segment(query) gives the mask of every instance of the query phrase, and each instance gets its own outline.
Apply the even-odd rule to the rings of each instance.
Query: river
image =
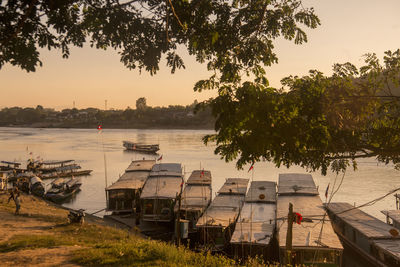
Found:
[[[82,177],[82,189],[72,201],[63,205],[73,208],[82,208],[90,213],[103,209],[105,205],[105,187],[106,179],[108,185],[117,180],[128,166],[131,160],[157,157],[125,151],[122,146],[122,140],[128,140],[146,143],[160,143],[159,155],[163,156],[162,163],[172,162],[183,163],[186,179],[193,169],[203,168],[211,171],[213,179],[212,184],[213,192],[217,192],[227,177],[247,178],[255,180],[268,180],[277,181],[279,173],[292,172],[306,172],[303,168],[295,166],[290,168],[283,167],[279,168],[268,162],[259,162],[254,165],[254,171],[236,170],[234,162],[227,163],[214,153],[215,145],[205,146],[202,142],[202,136],[214,133],[206,130],[163,130],[113,129],[103,129],[101,133],[96,129],[53,129],[31,128],[0,128],[0,160],[13,160],[26,162],[29,157],[51,160],[73,159],[85,169],[94,170],[90,176]],[[379,197],[400,186],[400,172],[395,170],[392,165],[379,164],[372,158],[359,161],[357,172],[350,169],[346,172],[342,186],[334,197],[332,201],[347,202],[358,205]],[[386,209],[395,209],[395,198],[391,195],[371,206],[364,207],[363,210],[383,220],[384,218],[380,211]],[[331,190],[336,176],[329,172],[327,176],[323,176],[318,172],[312,173],[323,201],[326,188],[329,182]],[[341,179],[341,174],[337,179]]]

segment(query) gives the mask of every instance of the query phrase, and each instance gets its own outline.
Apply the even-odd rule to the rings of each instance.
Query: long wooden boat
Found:
[[[35,171],[42,173],[49,173],[58,171],[60,168],[72,166],[71,168],[78,166],[80,166],[74,163],[74,160],[48,160],[46,161],[38,161],[34,162],[35,167]]]
[[[201,245],[208,247],[212,250],[216,251],[221,250],[225,250],[229,245],[234,228],[235,223],[239,214],[240,208],[242,207],[247,189],[248,179],[240,178],[228,178],[218,192],[218,194],[211,203],[210,205],[196,223],[196,226],[199,230],[200,239],[199,240]]]
[[[54,202],[59,203],[63,202],[71,197],[79,191],[82,184],[80,178],[73,178],[69,180],[68,181],[62,178],[57,179],[51,183],[52,187],[48,190],[44,196],[47,199]]]
[[[349,246],[352,250],[360,255],[367,260],[370,266],[400,266],[400,241],[399,230],[364,212],[348,203],[330,203],[327,207],[328,213],[332,221],[335,230],[345,244]]]
[[[232,237],[230,241],[233,246],[235,256],[246,260],[249,256],[253,257],[257,255],[263,257],[266,262],[273,258],[272,244],[273,236],[275,231],[276,209],[276,183],[269,181],[253,181],[246,195],[244,204],[240,212]]]
[[[56,167],[54,172],[43,173],[36,175],[43,179],[61,178],[66,177],[90,175],[91,171],[93,170],[78,170],[82,167],[75,165],[68,165],[70,166]]]
[[[331,225],[327,215],[323,224],[322,222],[325,214],[324,207],[312,177],[310,174],[279,174],[277,209],[277,231],[279,247],[279,256],[281,264],[288,264],[289,260],[288,255],[291,254],[291,260],[293,265],[298,264],[309,266],[340,266],[342,258],[343,248]],[[289,203],[293,203],[293,211],[300,214],[304,218],[301,224],[293,223],[292,232],[292,249],[290,254],[286,246],[288,226],[288,219]]]
[[[144,153],[148,153],[155,154],[159,149],[159,145],[157,144],[144,144],[136,143],[129,141],[123,141],[123,146],[129,151],[135,151]]]
[[[162,163],[160,164],[155,164],[152,169],[148,178],[144,186],[140,197],[141,203],[142,217],[143,221],[164,222],[171,222],[174,217],[174,208],[177,196],[182,193],[183,182],[184,183],[181,164],[175,163]]]
[[[21,165],[22,164],[18,162],[4,161],[0,161],[0,171],[4,171],[15,170],[19,169]]]
[[[139,204],[140,200],[139,201],[140,194],[145,183],[156,160],[139,160],[137,161],[132,161],[127,169],[126,169],[124,174],[114,183],[106,188],[106,197],[107,205],[106,210],[115,213],[125,213],[134,212]]]
[[[197,221],[204,211],[209,205],[211,201],[212,195],[211,181],[212,182],[211,172],[207,170],[194,170],[186,182],[184,190],[182,194],[181,200],[181,204],[179,207],[179,203],[176,203],[175,208],[175,212],[179,212],[177,211],[180,210],[180,217],[185,220],[189,220],[188,230],[189,234],[198,232],[195,226]]]

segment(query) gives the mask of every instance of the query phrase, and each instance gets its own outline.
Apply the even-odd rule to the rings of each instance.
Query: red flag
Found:
[[[184,183],[183,179],[180,185],[181,189],[183,187]]]
[[[297,224],[301,224],[301,222],[303,219],[302,215],[301,214],[296,212],[295,215],[295,220]]]
[[[329,182],[325,192],[325,196],[327,199],[328,196],[328,192],[330,184]]]
[[[157,160],[160,161],[162,160],[163,156],[162,154]]]
[[[102,125],[100,123],[97,127],[97,130],[100,130],[98,131],[102,130]]]
[[[254,169],[254,162],[250,167],[248,171],[249,172]]]
[[[201,177],[204,177],[204,168],[201,172]]]

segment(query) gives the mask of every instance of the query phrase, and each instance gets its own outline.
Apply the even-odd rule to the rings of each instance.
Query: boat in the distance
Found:
[[[129,151],[135,151],[145,153],[150,153],[155,154],[159,149],[160,151],[159,144],[144,144],[136,143],[129,141],[123,141],[123,146]]]
[[[69,180],[62,178],[55,179],[51,184],[51,188],[47,191],[44,197],[49,200],[55,202],[62,202],[70,197],[80,190],[80,186],[82,185],[81,180],[80,178],[75,178],[73,177]]]

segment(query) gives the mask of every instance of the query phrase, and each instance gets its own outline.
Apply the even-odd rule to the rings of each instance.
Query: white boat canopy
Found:
[[[146,171],[135,171],[133,172],[126,172],[114,183],[106,188],[107,191],[111,190],[124,189],[138,189],[142,188],[150,172]]]
[[[248,182],[250,180],[243,178],[227,178],[225,182],[221,188],[218,192],[220,194],[239,194],[244,196],[246,194]]]

